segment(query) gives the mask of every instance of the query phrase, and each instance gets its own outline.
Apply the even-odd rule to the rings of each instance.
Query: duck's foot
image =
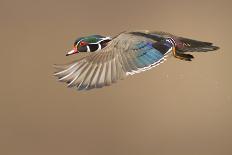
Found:
[[[187,61],[193,61],[191,60],[195,57],[194,56],[190,54],[176,53],[176,55],[174,55],[176,58]]]
[[[186,54],[177,52],[175,48],[173,48],[172,52],[175,58],[177,58],[181,60],[189,61],[193,61],[191,60],[195,57],[194,56],[190,54]]]

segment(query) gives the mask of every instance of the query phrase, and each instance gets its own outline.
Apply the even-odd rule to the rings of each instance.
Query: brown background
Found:
[[[232,50],[231,46],[232,26],[232,2],[228,0],[212,1],[164,1],[160,0],[142,1],[109,1],[99,0],[95,1],[77,0],[69,1],[41,0],[24,0],[18,1],[0,0],[0,36],[1,52],[0,125],[0,155],[141,155],[232,155],[232,79],[231,64]],[[64,63],[77,59],[78,55],[65,57],[65,51],[71,48],[75,38],[91,34],[114,35],[122,31],[136,29],[162,30],[179,35],[212,42],[221,47],[220,51],[207,53],[195,53],[195,59],[191,62],[185,62],[169,57],[167,62],[154,69],[128,78],[110,87],[84,92],[80,92],[67,88],[52,76],[53,71],[52,64],[57,63]]]

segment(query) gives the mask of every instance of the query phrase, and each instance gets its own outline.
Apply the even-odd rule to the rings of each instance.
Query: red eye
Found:
[[[87,42],[81,41],[80,44],[80,46],[84,46],[88,44]]]

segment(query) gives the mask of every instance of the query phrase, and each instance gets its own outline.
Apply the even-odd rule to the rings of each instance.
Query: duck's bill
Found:
[[[65,55],[67,56],[72,55],[78,53],[77,49],[75,47],[74,49],[70,51]]]

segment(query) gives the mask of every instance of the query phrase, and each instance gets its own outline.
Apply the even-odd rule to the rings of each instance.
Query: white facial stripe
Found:
[[[87,52],[90,52],[90,48],[87,44],[86,48],[87,46]]]
[[[85,38],[81,39],[82,40],[78,41],[76,45],[77,45]]]
[[[101,49],[101,44],[98,44],[98,49],[96,51],[102,50]]]
[[[108,36],[104,38],[99,38],[102,40],[99,40],[99,41],[95,43],[90,43],[93,44],[97,44],[101,42],[102,41],[107,40],[111,40],[112,38]],[[77,46],[82,40],[86,39],[85,38],[81,39],[81,40],[77,42]]]
[[[111,40],[111,37],[106,37],[104,38],[99,38],[102,40],[99,40],[99,41],[95,43],[90,43],[93,44],[98,44],[103,41],[107,40]]]

